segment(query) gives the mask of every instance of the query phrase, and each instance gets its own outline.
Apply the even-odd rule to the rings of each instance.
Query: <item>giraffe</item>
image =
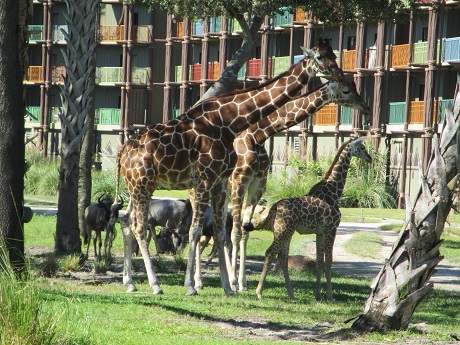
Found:
[[[370,108],[357,92],[354,81],[348,82],[344,80],[341,82],[330,81],[310,92],[293,99],[264,119],[251,126],[237,137],[234,142],[234,148],[237,155],[237,162],[231,176],[232,193],[231,197],[233,218],[232,241],[232,265],[233,273],[229,276],[236,277],[238,253],[240,249],[240,264],[238,278],[239,291],[247,291],[247,287],[245,267],[246,249],[249,233],[245,228],[250,222],[255,208],[265,189],[270,162],[268,154],[263,143],[271,136],[295,125],[305,120],[324,106],[332,102],[357,109],[366,114],[370,114]],[[241,213],[243,202],[246,192],[248,193],[243,220],[241,222]],[[231,284],[236,284],[236,278]]]
[[[273,231],[274,240],[266,252],[263,268],[256,291],[258,298],[262,298],[262,292],[269,266],[276,255],[284,275],[289,298],[295,299],[288,271],[288,258],[291,238],[296,230],[300,234],[316,234],[316,287],[315,296],[317,300],[321,300],[321,279],[324,267],[326,279],[326,291],[328,300],[333,301],[331,281],[331,273],[333,246],[337,228],[340,222],[341,215],[338,203],[344,187],[351,159],[354,156],[362,159],[370,164],[372,160],[364,145],[364,138],[346,141],[339,149],[332,164],[321,180],[315,185],[310,190],[306,195],[296,198],[289,198],[280,200],[271,207],[266,218],[262,217],[254,222],[253,227],[259,229],[268,229]]]
[[[226,214],[227,192],[228,179],[237,159],[232,146],[235,137],[250,126],[271,113],[295,96],[308,81],[310,76],[319,72],[330,78],[342,81],[343,73],[337,65],[332,48],[321,41],[313,50],[302,48],[306,56],[284,73],[255,88],[251,88],[214,98],[206,99],[175,119],[141,129],[121,146],[117,156],[116,192],[117,201],[119,174],[121,169],[130,197],[126,220],[132,233],[124,232],[124,238],[134,236],[138,242],[147,272],[149,283],[155,294],[163,293],[151,262],[150,255],[145,239],[145,226],[147,222],[149,201],[159,184],[168,189],[186,189],[193,190],[191,197],[193,211],[192,222],[189,233],[189,247],[188,260],[184,284],[187,290],[187,295],[196,295],[193,273],[195,266],[194,260],[202,230],[203,217],[210,200],[213,211],[213,221],[218,251],[222,285],[227,295],[233,294],[228,277],[227,268],[230,264],[227,253],[223,245],[224,239],[223,221]],[[128,293],[136,289],[131,276],[131,256],[130,247],[125,244],[123,283],[128,286]]]

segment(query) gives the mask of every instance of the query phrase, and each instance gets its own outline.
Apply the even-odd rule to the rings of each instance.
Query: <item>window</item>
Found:
[[[424,100],[424,94],[425,84],[421,84],[419,87],[419,100],[422,101]]]
[[[347,50],[355,50],[356,48],[356,36],[348,36],[347,41]]]

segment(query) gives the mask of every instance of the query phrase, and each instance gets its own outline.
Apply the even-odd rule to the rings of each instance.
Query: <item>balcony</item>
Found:
[[[183,37],[184,33],[184,23],[182,22],[177,22],[176,25],[176,37]]]
[[[63,32],[64,30],[67,34],[68,32],[68,26],[66,25],[54,25],[53,27],[52,36],[52,40],[55,41],[65,41]]]
[[[287,71],[289,68],[291,64],[290,63],[290,56],[285,56],[281,57],[274,57],[270,60],[272,60],[272,74],[270,75],[276,76]]]
[[[216,62],[208,62],[207,77],[206,79],[211,80],[217,80],[220,75],[219,70],[220,70],[219,66],[219,62],[215,61]],[[194,64],[190,66],[190,81],[201,81],[202,77],[201,78],[202,68],[202,64]],[[175,70],[176,74],[175,79],[176,82],[180,82],[182,78],[182,67],[177,65]]]
[[[123,40],[124,32],[124,25],[100,25],[98,28],[98,41],[101,42],[114,42]]]
[[[40,121],[40,106],[28,106],[27,108],[26,106],[26,111],[28,118],[28,122],[35,123],[39,123]]]
[[[312,121],[313,125],[324,126],[335,126],[336,122],[337,105],[335,104],[328,104],[322,108],[313,115]]]
[[[211,33],[219,33],[221,30],[221,18],[220,16],[218,17],[211,17],[209,21],[210,26],[209,31]]]
[[[428,61],[427,57],[428,47],[428,42],[424,41],[426,42],[418,42],[413,45],[413,59],[412,63],[414,64],[427,63]],[[440,40],[438,40],[437,47],[437,52],[438,60],[439,62],[441,55],[442,57],[442,53],[440,50]]]
[[[179,66],[175,66],[175,82],[181,82],[182,80],[182,67],[180,64]]]
[[[390,102],[389,105],[389,113],[388,124],[404,124],[406,102]]]
[[[351,125],[352,123],[352,110],[351,108],[342,106],[341,115],[341,124],[344,125]]]
[[[64,83],[66,72],[65,66],[52,66],[51,75],[51,81],[55,83]]]
[[[248,61],[248,70],[247,77],[251,77],[252,78],[257,77],[255,78],[260,77],[262,64],[261,63],[261,59],[252,59]],[[267,71],[268,73],[268,77],[271,77],[271,60],[269,57],[268,62],[268,67]]]
[[[149,42],[150,31],[148,25],[144,25],[142,26],[134,26],[134,40],[137,42]]]
[[[395,45],[391,47],[391,58],[390,67],[394,68],[395,67],[400,67],[407,66],[408,62],[408,54],[409,44],[404,44],[400,45]]]
[[[148,69],[147,67],[141,68],[143,67],[134,67],[132,71],[132,83],[136,84],[145,85],[148,83]]]
[[[446,62],[459,62],[460,60],[460,37],[457,37],[453,38],[447,38],[445,39],[444,48],[444,56],[442,60]]]
[[[100,108],[95,110],[95,122],[96,124],[105,125],[119,125],[120,123],[120,113],[121,113],[120,109],[114,108]]]
[[[29,38],[29,42],[43,41],[43,25],[28,25]]]
[[[106,84],[121,83],[122,81],[122,67],[97,67],[96,70],[96,76],[95,80],[96,84]]]
[[[241,32],[243,31],[238,21],[234,18],[229,21],[229,32],[234,33]]]
[[[43,80],[42,76],[43,68],[42,66],[29,66],[27,76],[25,76],[24,81],[27,82],[42,82]]]
[[[342,69],[347,70],[353,70],[355,69],[356,61],[356,50],[345,50],[347,51],[343,51],[343,62]]]
[[[290,25],[291,23],[291,13],[286,9],[288,8],[281,8],[282,13],[274,13],[273,20],[273,26],[275,27],[279,27],[283,25]]]
[[[202,19],[192,22],[192,35],[195,36],[203,36],[204,28],[204,23]]]
[[[305,22],[306,20],[306,13],[303,9],[299,8],[297,8],[296,11],[294,21],[299,22]]]

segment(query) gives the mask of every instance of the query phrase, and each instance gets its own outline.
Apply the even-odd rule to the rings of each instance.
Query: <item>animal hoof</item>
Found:
[[[156,287],[155,288],[154,286],[153,291],[154,289],[153,294],[157,295],[158,294],[163,294],[163,293],[162,289],[158,286]]]
[[[201,290],[199,291],[203,290],[203,286],[201,285],[197,285],[199,286],[195,286],[196,291],[197,290]]]
[[[131,293],[137,291],[136,287],[133,285],[129,285],[127,291],[129,293]]]
[[[240,286],[239,291],[240,292],[247,292],[248,290],[247,286]]]
[[[198,292],[194,289],[189,289],[186,294],[186,296],[194,296],[198,295]]]
[[[236,292],[232,290],[231,291],[227,291],[225,292],[226,296],[236,296]]]

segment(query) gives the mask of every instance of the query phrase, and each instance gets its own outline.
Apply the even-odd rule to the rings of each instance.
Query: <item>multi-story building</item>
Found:
[[[400,195],[413,194],[418,190],[418,163],[427,163],[433,134],[440,131],[445,106],[453,99],[457,73],[460,69],[460,1],[419,1],[419,10],[413,13],[407,23],[381,22],[377,24],[351,22],[335,26],[325,25],[300,9],[293,15],[287,11],[266,18],[263,30],[250,59],[238,74],[237,88],[252,86],[284,71],[301,57],[300,46],[313,47],[319,37],[326,39],[337,53],[338,61],[345,73],[355,80],[358,90],[374,110],[369,118],[353,110],[332,104],[323,108],[311,119],[285,133],[280,133],[267,143],[275,166],[287,166],[291,153],[298,151],[306,158],[332,153],[341,142],[353,134],[370,132],[376,146],[389,151],[388,169],[398,175]],[[242,41],[242,31],[235,20],[223,17],[192,21],[187,18],[177,18],[160,10],[148,12],[145,8],[122,4],[117,0],[102,0],[99,7],[99,25],[97,33],[95,106],[96,110],[95,149],[103,163],[108,163],[125,136],[141,126],[165,121],[181,114],[198,100],[218,77]],[[60,126],[57,116],[60,104],[58,84],[63,82],[65,72],[61,50],[65,44],[61,30],[67,30],[62,12],[66,10],[65,2],[57,0],[34,1],[34,11],[30,21],[29,64],[28,76],[25,81],[28,97],[26,129],[30,135],[37,132],[45,154],[58,154]]]

